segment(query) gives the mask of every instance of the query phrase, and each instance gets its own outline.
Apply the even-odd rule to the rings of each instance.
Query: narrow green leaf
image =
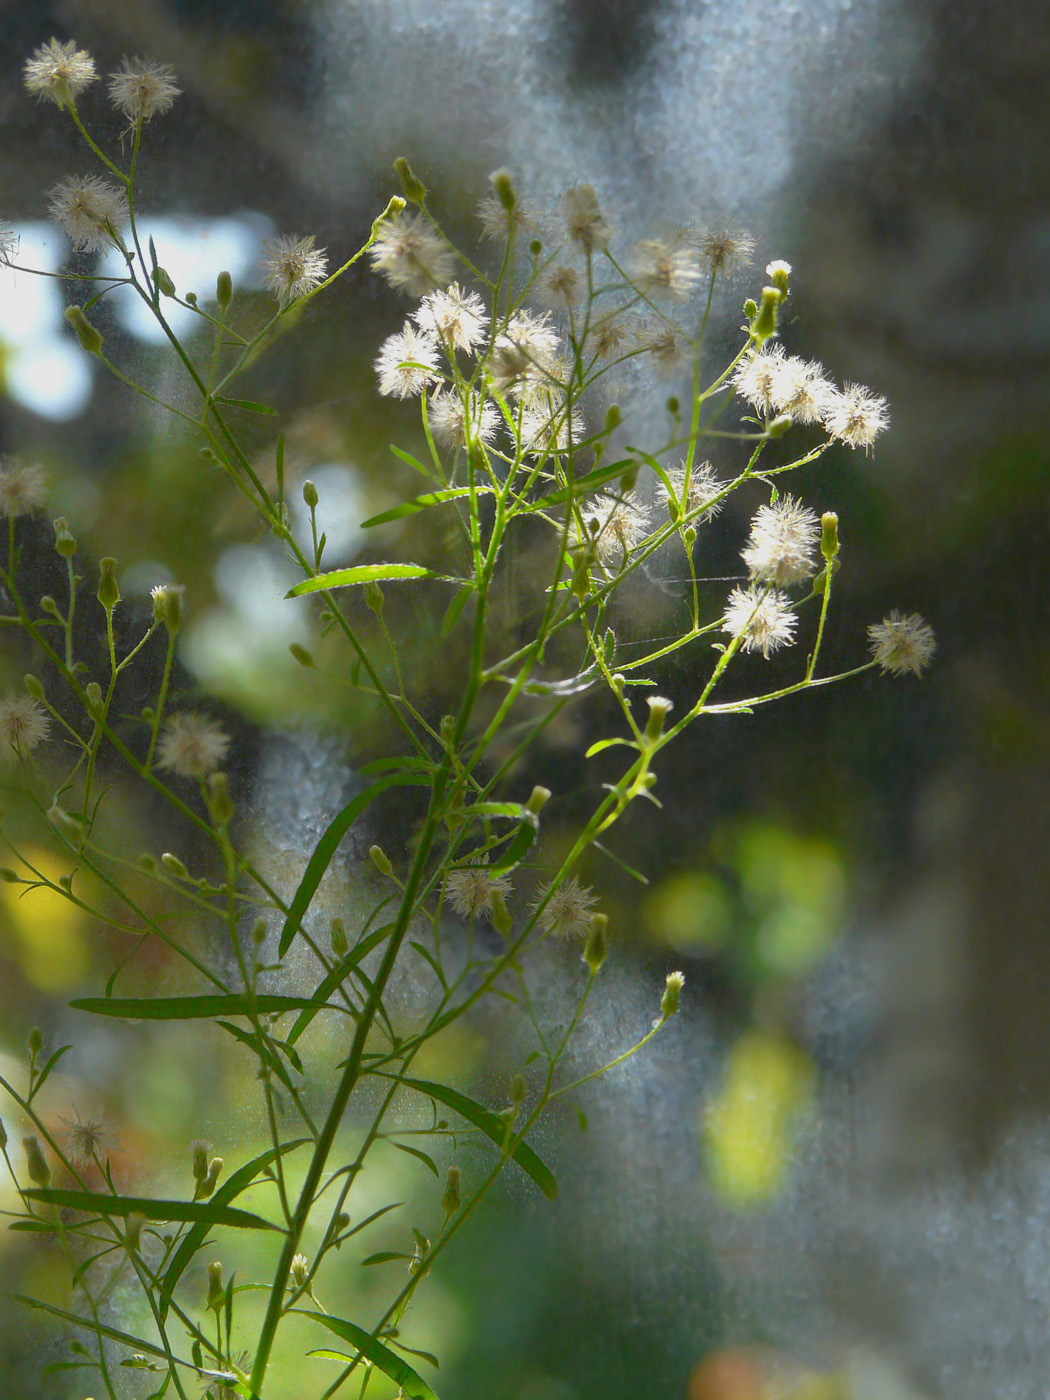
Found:
[[[630,745],[632,742],[624,738],[612,738],[598,741],[590,746],[583,756],[588,759],[609,748],[619,745]]]
[[[394,927],[394,923],[388,923],[365,937],[329,972],[319,986],[315,995],[315,1001],[322,998],[327,999],[342,982],[345,976],[370,952],[388,937]],[[310,1023],[316,1013],[316,1009],[308,1008],[301,1013],[284,1043],[286,1048],[290,1049]]]
[[[404,1203],[398,1202],[388,1204],[374,1212],[356,1225],[339,1236],[340,1242],[347,1239],[366,1228],[383,1215],[392,1210],[400,1208]]]
[[[467,603],[475,591],[475,584],[471,582],[466,584],[457,592],[449,606],[442,620],[440,631],[442,637],[448,636],[456,625]]]
[[[336,570],[305,580],[291,588],[285,596],[290,598],[347,586],[360,585],[373,581],[377,582],[437,577],[431,570],[419,565],[387,563],[354,566]]]
[[[466,807],[455,809],[455,814],[464,818],[489,817],[499,817],[519,820],[528,819],[530,814],[522,804],[510,802],[478,802]]]
[[[400,1083],[449,1107],[473,1124],[503,1151],[508,1125],[495,1114],[458,1091],[444,1085],[407,1078],[401,1078]],[[550,1170],[526,1143],[520,1142],[513,1150],[510,1155],[549,1199],[554,1200],[557,1195],[557,1184]]]
[[[219,396],[212,401],[247,411],[270,416],[277,416],[277,410],[269,406],[256,402]]]
[[[530,814],[530,818],[522,822],[507,845],[498,856],[489,866],[490,871],[496,871],[512,869],[519,864],[535,841],[538,829],[537,824]]]
[[[443,989],[447,991],[448,985],[443,972],[433,955],[422,943],[410,939],[410,946],[418,952],[430,965]]]
[[[649,885],[650,881],[644,874],[629,864],[600,842],[593,840],[593,846],[633,878],[644,885]]]
[[[48,1222],[32,1219],[14,1221],[7,1227],[13,1231],[48,1233],[55,1233],[57,1226]]]
[[[436,1393],[405,1361],[363,1329],[351,1323],[319,1313],[305,1312],[301,1314],[319,1323],[356,1348],[358,1352],[399,1386],[407,1400],[438,1400]],[[355,1358],[343,1356],[338,1353],[329,1353],[329,1357],[352,1363]]]
[[[70,1002],[71,1008],[107,1016],[144,1020],[173,1020],[212,1019],[222,1016],[249,1016],[255,1014],[308,1010],[314,1013],[327,1009],[343,1009],[331,1005],[324,1000],[271,994],[236,993],[166,998],[84,998]]]
[[[211,1204],[223,1207],[254,1183],[261,1172],[271,1165],[278,1155],[288,1154],[312,1139],[300,1138],[284,1144],[278,1149],[271,1148],[250,1161],[227,1179],[211,1198]],[[193,1226],[183,1239],[164,1274],[160,1287],[160,1311],[162,1320],[166,1315],[170,1299],[179,1280],[207,1237],[212,1222],[200,1221]]]
[[[264,1060],[271,1070],[291,1092],[294,1092],[294,1087],[287,1068],[266,1042],[259,1037],[254,1029],[246,1030],[220,1019],[215,1023],[225,1030],[241,1043],[250,1049],[252,1053]]]
[[[168,1355],[161,1348],[142,1339],[93,1320],[59,1308],[45,1302],[20,1294],[12,1294],[11,1297],[29,1307],[40,1310],[93,1333],[99,1333],[130,1348],[136,1352],[145,1352],[168,1361]],[[191,1369],[197,1368],[175,1356],[176,1363]]]
[[[361,1262],[362,1267],[378,1265],[378,1264],[400,1260],[406,1260],[414,1257],[405,1253],[384,1251],[369,1256]]]
[[[331,822],[314,849],[288,912],[279,942],[279,956],[285,956],[320,882],[346,832],[359,815],[379,796],[390,787],[416,783],[415,775],[394,774],[373,784],[355,797]]]
[[[401,1151],[408,1154],[422,1162],[433,1174],[436,1178],[440,1179],[440,1173],[438,1167],[430,1156],[421,1150],[402,1143],[394,1142],[392,1145]]]
[[[572,497],[577,501],[605,485],[610,481],[623,475],[626,470],[638,464],[631,459],[624,459],[596,469],[577,478],[571,488]],[[534,511],[544,509],[563,503],[569,498],[570,489],[567,485],[539,499],[527,508]]]
[[[435,480],[434,473],[415,457],[396,446],[391,445],[390,450],[397,457],[429,480]]]
[[[49,1188],[30,1188],[24,1193],[31,1199],[44,1203],[105,1216],[125,1217],[135,1212],[149,1220],[166,1221],[204,1222],[209,1225],[224,1225],[237,1228],[275,1230],[279,1228],[251,1213],[219,1204],[214,1200],[199,1202],[185,1202],[120,1196],[84,1191]]]
[[[48,1059],[39,1075],[35,1081],[32,1090],[27,1097],[27,1103],[31,1103],[33,1099],[42,1087],[61,1058],[71,1048],[71,1045],[64,1045],[54,1051]]]
[[[413,515],[431,507],[451,500],[470,496],[471,492],[469,487],[444,490],[425,494],[403,503],[362,522],[361,528],[367,528],[388,523]],[[478,493],[492,494],[492,488],[477,487]]]

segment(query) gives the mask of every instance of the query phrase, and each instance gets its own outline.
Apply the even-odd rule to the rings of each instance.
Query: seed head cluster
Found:
[[[53,38],[38,48],[24,66],[23,73],[25,85],[29,93],[40,100],[50,100],[61,108],[72,106],[87,86],[98,78],[94,61],[86,51],[77,49],[74,41],[63,43]]]
[[[283,308],[312,291],[322,283],[327,273],[326,249],[315,247],[315,236],[282,235],[264,245],[265,283]]]
[[[202,713],[189,711],[173,714],[165,724],[158,745],[158,767],[179,776],[194,779],[205,778],[218,769],[226,757],[231,740],[220,724]]]
[[[753,520],[750,537],[742,553],[743,559],[754,579],[772,582],[780,588],[800,583],[814,574],[816,566],[816,553],[821,533],[820,521],[816,514],[790,495],[786,495],[772,504],[760,507]]]

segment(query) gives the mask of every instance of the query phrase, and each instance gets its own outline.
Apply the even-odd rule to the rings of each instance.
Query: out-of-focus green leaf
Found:
[[[326,1009],[344,1009],[329,1005],[325,1000],[269,994],[238,993],[227,995],[206,995],[166,998],[81,998],[69,1003],[72,1008],[100,1015],[140,1020],[168,1020],[213,1019],[219,1016],[240,1016],[308,1009],[314,1013]]]
[[[328,572],[296,584],[285,596],[289,598],[301,596],[330,589],[376,582],[441,577],[425,567],[412,564],[385,563],[353,566]]]
[[[351,1323],[319,1313],[305,1312],[300,1314],[316,1321],[355,1347],[358,1352],[399,1386],[407,1400],[438,1400],[436,1393],[405,1361],[363,1329]],[[356,1359],[338,1352],[316,1351],[309,1354],[350,1364]]]
[[[251,1213],[223,1205],[213,1200],[198,1202],[185,1202],[129,1197],[84,1191],[49,1188],[29,1188],[24,1194],[31,1199],[43,1203],[105,1216],[125,1217],[134,1213],[154,1221],[181,1221],[250,1229],[275,1230],[280,1228]]]
[[[468,486],[463,488],[452,488],[422,495],[383,512],[362,522],[361,528],[367,528],[392,522],[413,515],[431,507],[452,500],[471,496],[471,490]],[[484,487],[476,487],[477,494],[493,494],[492,488]]]

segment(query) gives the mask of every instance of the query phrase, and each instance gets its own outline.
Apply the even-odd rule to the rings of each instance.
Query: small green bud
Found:
[[[309,478],[303,482],[302,489],[302,497],[308,508],[312,510],[316,508],[319,501],[319,495],[315,485]]]
[[[376,581],[371,580],[364,585],[363,594],[366,606],[378,616],[382,612],[385,600],[383,590]]]
[[[440,737],[442,743],[447,749],[451,746],[454,740],[456,726],[455,717],[451,715],[445,715],[441,717],[439,729]]]
[[[175,285],[167,271],[159,265],[154,268],[154,276],[155,284],[162,295],[170,298],[175,296],[176,290]]]
[[[128,1214],[126,1221],[124,1240],[125,1247],[129,1253],[138,1251],[142,1229],[146,1222],[146,1216],[137,1211],[133,1211]]]
[[[459,1209],[461,1198],[461,1170],[457,1165],[453,1165],[448,1168],[445,1187],[442,1199],[442,1207],[446,1215],[452,1215]]]
[[[748,297],[743,306],[743,312],[749,321],[753,320],[758,310],[757,303],[752,299]]]
[[[592,551],[585,546],[573,549],[573,572],[570,585],[573,596],[582,601],[588,597],[592,590],[591,567],[593,559]]]
[[[582,958],[592,975],[597,975],[606,959],[607,953],[606,932],[608,917],[600,913],[592,913],[590,929],[584,947]]]
[[[330,928],[330,936],[332,951],[337,958],[343,958],[349,950],[349,946],[344,924],[342,919],[337,916],[332,918]]]
[[[515,207],[517,202],[515,192],[509,171],[502,167],[490,174],[488,178],[502,207],[510,214]]]
[[[426,188],[416,175],[405,157],[399,157],[393,162],[393,167],[400,180],[404,196],[407,201],[422,206],[425,202],[427,193]]]
[[[543,245],[540,239],[537,238],[530,241],[529,248],[529,252],[534,258],[538,258],[541,254]]]
[[[697,533],[695,526],[689,525],[684,532],[684,539],[687,547],[691,550],[696,543]]]
[[[626,683],[626,677],[621,673],[614,673],[610,679],[612,688],[617,695],[622,695],[624,691]]]
[[[825,560],[830,561],[836,557],[839,551],[838,530],[838,518],[835,512],[825,512],[821,518],[821,553]]]
[[[296,1289],[301,1289],[305,1286],[309,1272],[309,1259],[304,1255],[298,1252],[293,1258],[290,1270],[290,1278],[291,1286]]]
[[[751,329],[753,337],[760,347],[777,331],[777,315],[780,303],[783,298],[778,288],[770,286],[763,288],[761,304],[752,320]]]
[[[186,293],[184,298],[191,306],[196,306],[198,299],[196,293],[191,291]]]
[[[614,403],[607,410],[605,418],[605,432],[610,433],[616,429],[622,421],[622,412],[619,405]]]
[[[208,1285],[208,1295],[207,1304],[208,1308],[220,1311],[224,1301],[224,1292],[222,1278],[222,1266],[220,1262],[215,1262],[207,1265]]]
[[[823,596],[827,583],[829,571],[833,578],[841,567],[840,561],[836,558],[829,561],[828,565],[816,575],[813,581],[812,587],[814,595]]]
[[[551,796],[551,790],[538,784],[533,790],[526,804],[526,810],[534,816],[538,815]]]
[[[310,668],[314,666],[314,659],[309,651],[304,647],[297,643],[293,643],[289,645],[289,650],[294,659],[305,668]]]
[[[646,726],[645,735],[649,740],[654,741],[659,738],[663,731],[666,718],[673,706],[673,702],[662,697],[651,696],[646,698],[649,706],[649,714]]]
[[[161,863],[168,872],[178,878],[188,878],[188,870],[184,863],[175,855],[169,852],[164,852],[161,856]]]
[[[373,844],[369,849],[369,855],[373,863],[379,872],[386,877],[392,877],[393,871],[391,864],[386,855],[378,844]]]
[[[231,304],[233,297],[233,286],[231,273],[226,269],[217,273],[216,284],[216,300],[221,309],[225,310]]]
[[[73,305],[66,308],[64,314],[66,320],[74,330],[82,348],[89,353],[97,355],[101,351],[103,339],[100,333],[88,321],[81,307],[77,305]]]
[[[636,484],[639,470],[639,466],[635,462],[620,478],[620,486],[622,494],[627,494],[633,490]]]
[[[251,937],[253,944],[257,947],[261,946],[267,937],[268,929],[265,919],[259,918],[254,922],[251,932]]]
[[[791,272],[791,265],[783,261],[779,260],[770,263],[766,268],[766,272],[771,282],[780,292],[785,299],[789,293],[789,279]]]
[[[524,1075],[519,1072],[515,1074],[512,1078],[510,1086],[510,1094],[511,1100],[514,1105],[520,1105],[526,1096],[527,1088]]]
[[[789,413],[777,415],[767,426],[766,431],[768,436],[773,439],[778,439],[782,437],[792,428],[794,420]]]
[[[51,1172],[39,1140],[35,1135],[30,1135],[23,1138],[23,1145],[25,1150],[27,1165],[27,1171],[30,1178],[38,1187],[46,1188],[51,1178]]]
[[[22,879],[15,871],[8,867],[0,867],[0,882],[8,884],[23,883]]]
[[[33,698],[39,701],[43,701],[44,697],[44,693],[42,685],[38,678],[34,674],[30,673],[25,675],[24,680],[25,689]]]
[[[68,559],[72,557],[76,549],[76,541],[69,529],[67,520],[63,517],[59,517],[53,522],[55,533],[55,543],[56,551],[63,557]]]
[[[27,1039],[27,1046],[30,1056],[33,1061],[39,1056],[43,1046],[43,1039],[42,1034],[39,1028],[35,1027],[30,1030]]]
[[[210,774],[207,780],[209,809],[215,826],[226,827],[232,819],[235,809],[230,795],[227,775],[221,771]]]
[[[678,503],[673,496],[669,495],[666,502],[668,517],[672,523],[676,523],[680,517],[681,513]]]
[[[84,828],[82,822],[77,818],[69,813],[56,802],[51,805],[47,812],[47,819],[58,832],[69,841],[78,844],[82,842],[84,835]]]
[[[103,698],[100,683],[91,680],[85,687],[85,705],[92,717],[97,718],[103,714]]]
[[[208,1172],[208,1161],[206,1147],[201,1143],[195,1143],[193,1147],[192,1160],[192,1170],[195,1181],[199,1184],[205,1180]]]
[[[666,406],[669,413],[673,416],[678,416],[680,409],[680,404],[679,400],[675,395],[668,398]]]
[[[100,574],[100,579],[98,591],[96,596],[99,602],[107,612],[111,612],[121,598],[116,575],[117,561],[111,557],[105,557],[99,560]]]
[[[150,853],[144,852],[139,855],[137,862],[139,868],[148,873],[155,873],[157,866],[156,861]]]
[[[42,611],[57,618],[61,616],[58,609],[55,599],[50,595],[42,595],[39,602]]]
[[[664,1021],[678,1012],[681,994],[685,981],[684,975],[677,971],[667,974],[665,987],[660,1006],[661,1017]]]
[[[512,918],[503,892],[497,888],[492,890],[490,909],[490,919],[494,928],[505,938],[509,936],[512,926]]]
[[[152,590],[153,616],[155,622],[163,622],[170,634],[176,634],[181,626],[182,614],[182,597],[184,590],[181,585],[159,585]]]
[[[213,1193],[219,1177],[223,1169],[224,1163],[222,1157],[216,1157],[210,1160],[206,1177],[200,1186],[199,1198],[204,1199],[208,1197]]]

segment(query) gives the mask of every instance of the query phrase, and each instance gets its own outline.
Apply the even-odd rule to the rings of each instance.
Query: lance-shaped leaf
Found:
[[[612,480],[623,476],[626,471],[638,464],[631,459],[625,459],[598,468],[577,478],[570,487],[566,486],[540,498],[527,508],[531,510],[541,510],[564,503],[571,495],[573,499],[578,500],[608,484]]]
[[[458,1113],[493,1141],[502,1151],[507,1140],[508,1124],[494,1113],[461,1093],[444,1085],[402,1077],[399,1083],[443,1104]],[[549,1169],[531,1148],[523,1141],[514,1146],[509,1155],[530,1177],[549,1199],[554,1200],[557,1195],[557,1183]]]
[[[178,1221],[263,1230],[275,1230],[279,1228],[252,1213],[218,1204],[214,1200],[203,1202],[186,1202],[129,1197],[84,1191],[49,1188],[30,1188],[23,1194],[38,1202],[99,1215],[125,1217],[133,1213],[155,1221]]]
[[[170,1355],[161,1348],[145,1340],[101,1323],[91,1318],[80,1316],[39,1300],[21,1294],[12,1294],[13,1299],[29,1307],[40,1310],[66,1321],[75,1326],[102,1335],[127,1346],[137,1353],[147,1353],[175,1363],[189,1369],[197,1370],[196,1364]]]
[[[100,1015],[140,1020],[178,1020],[211,1019],[223,1016],[249,1016],[258,1014],[308,1010],[314,1013],[324,1009],[346,1010],[321,999],[268,994],[235,993],[163,998],[80,998],[69,1003],[72,1008]]]
[[[291,598],[342,587],[378,582],[443,577],[420,565],[387,563],[353,566],[324,573],[296,584],[285,596]]]
[[[370,1362],[398,1385],[407,1400],[439,1400],[436,1394],[409,1364],[362,1328],[348,1322],[315,1312],[303,1312],[302,1315],[323,1325],[343,1340],[350,1343],[360,1355]],[[318,1350],[308,1353],[313,1356],[337,1360],[347,1364],[353,1363],[356,1358],[328,1350]]]
[[[431,507],[452,500],[471,496],[471,487],[462,487],[443,490],[424,494],[370,518],[362,523],[361,529],[388,523],[413,515]],[[475,487],[476,494],[493,494],[492,487]]]

